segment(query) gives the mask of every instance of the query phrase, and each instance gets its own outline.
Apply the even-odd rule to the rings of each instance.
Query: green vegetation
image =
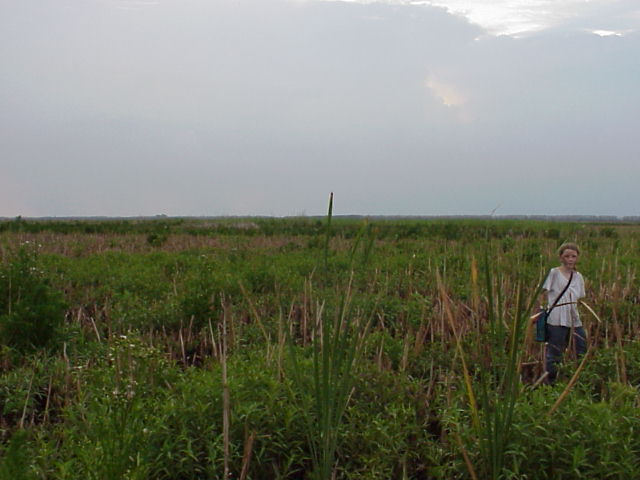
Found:
[[[37,252],[33,245],[26,244],[21,246],[17,253],[11,256],[8,262],[0,267],[0,343],[5,346],[17,352],[22,352],[47,347],[51,345],[64,318],[65,306],[61,293],[51,288],[36,260]]]
[[[640,226],[631,224],[555,223],[508,220],[350,220],[325,218],[195,220],[191,219],[52,221],[15,220],[0,222],[0,479],[333,479],[511,479],[640,478],[640,392],[639,293]],[[529,317],[545,272],[556,263],[555,248],[565,240],[577,241],[584,249],[579,268],[587,280],[587,306],[581,309],[592,349],[580,369],[568,354],[555,387],[536,385],[542,373],[542,346],[533,341]]]

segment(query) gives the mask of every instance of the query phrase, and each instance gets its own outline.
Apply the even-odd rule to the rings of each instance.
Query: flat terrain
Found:
[[[639,396],[640,374],[638,265],[640,261],[640,224],[491,219],[374,219],[322,218],[188,219],[157,218],[105,220],[11,220],[0,222],[0,407],[0,478],[84,479],[313,478],[378,479],[493,478],[640,478]],[[568,351],[556,386],[541,385],[543,345],[534,341],[529,317],[538,305],[539,286],[550,268],[557,265],[556,248],[564,241],[575,241],[583,248],[578,268],[587,281],[587,296],[579,310],[588,332],[590,349],[586,359],[576,359]]]

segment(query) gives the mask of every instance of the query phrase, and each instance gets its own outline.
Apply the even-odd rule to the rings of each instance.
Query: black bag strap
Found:
[[[561,297],[565,294],[569,287],[571,283],[574,273],[572,270],[568,281],[564,288],[556,299],[553,303],[551,307],[547,309],[547,314],[548,316],[558,303]]]

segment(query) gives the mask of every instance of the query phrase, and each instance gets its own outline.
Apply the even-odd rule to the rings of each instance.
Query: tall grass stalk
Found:
[[[540,289],[526,302],[519,282],[515,288],[516,295],[511,324],[508,332],[506,356],[496,355],[497,348],[492,348],[488,361],[490,368],[479,368],[478,373],[479,407],[475,401],[475,394],[469,371],[464,360],[464,354],[459,336],[456,332],[456,342],[459,355],[463,360],[464,383],[469,401],[470,412],[475,433],[479,441],[483,477],[495,480],[502,478],[511,433],[513,414],[521,390],[519,372],[528,315],[537,299]],[[487,315],[489,322],[489,334],[496,344],[501,340],[500,335],[509,325],[502,319],[510,308],[502,295],[494,302],[494,282],[491,265],[487,254],[485,263],[487,296]],[[465,451],[461,449],[471,476],[475,475]],[[480,349],[478,358],[482,358]],[[495,310],[502,309],[500,314]]]
[[[259,327],[263,336],[265,340],[266,345],[269,345],[270,341],[270,337],[267,332],[261,320],[261,318],[249,294],[241,281],[238,281],[239,288],[249,307],[249,309],[254,318],[255,321]]]
[[[436,272],[437,283],[441,298],[442,304],[451,329],[452,329],[456,343],[456,350],[462,365],[464,381],[468,399],[471,416],[475,429],[479,429],[479,413],[476,398],[473,387],[470,373],[466,363],[464,350],[461,341],[461,337],[456,326],[450,306],[450,301],[443,284],[440,274]]]
[[[248,432],[248,430],[245,434],[245,438],[243,454],[241,472],[238,480],[246,480],[249,471],[249,467],[253,453],[253,446],[256,436],[255,431]]]
[[[24,422],[26,417],[28,404],[31,397],[31,393],[34,379],[36,374],[36,371],[34,370],[30,380],[28,389],[27,394],[25,398],[22,415],[19,424],[19,428],[22,429],[24,428]]]
[[[303,410],[313,462],[312,476],[317,480],[330,480],[334,475],[339,429],[355,384],[355,371],[362,352],[370,321],[364,324],[359,317],[353,316],[350,310],[354,273],[352,269],[347,286],[342,290],[337,311],[332,318],[324,314],[324,302],[318,306],[311,333],[311,347],[312,371],[310,377],[301,361],[302,353],[295,344],[295,340],[291,334],[289,343],[290,369],[292,379],[300,395],[311,395],[313,408],[311,412]],[[333,193],[331,193],[327,218],[324,257],[325,270],[328,271],[328,255],[333,202]],[[350,262],[352,268],[355,252],[366,229],[366,224],[360,231],[350,253]]]
[[[335,455],[338,445],[338,432],[355,383],[354,372],[362,351],[368,324],[364,325],[356,318],[352,318],[349,312],[349,304],[351,297],[351,280],[342,298],[338,312],[333,319],[327,318],[322,307],[318,308],[316,320],[313,327],[312,368],[310,378],[301,360],[303,353],[296,347],[293,339],[289,340],[290,373],[299,395],[311,395],[313,407],[311,412],[304,411],[309,443],[314,464],[313,477],[319,480],[331,480],[335,466]]]
[[[230,468],[230,422],[231,414],[230,397],[227,370],[227,314],[225,310],[222,324],[218,335],[222,377],[223,395],[223,439],[224,461],[224,473],[223,478],[229,478]]]
[[[554,404],[548,412],[549,416],[553,415],[569,394],[573,388],[583,369],[587,361],[591,354],[592,350],[593,349],[589,348],[583,357],[581,362],[563,391]]]
[[[327,219],[325,240],[324,247],[324,265],[326,271],[328,268],[329,243],[331,235],[331,226],[333,207],[333,192],[331,192],[329,200],[328,212]]]
[[[489,478],[496,479],[501,477],[506,449],[510,434],[513,412],[518,396],[518,360],[520,349],[518,344],[521,328],[519,320],[521,297],[521,291],[518,287],[515,321],[510,333],[507,361],[503,366],[497,365],[504,370],[497,389],[495,389],[495,371],[490,371],[488,375],[482,372],[480,384],[481,393],[480,397],[483,413],[480,435],[480,446]]]
[[[496,311],[495,304],[495,299],[492,276],[490,273],[489,253],[487,248],[484,259],[485,275],[485,283],[487,303],[487,317],[490,328],[491,337],[495,337],[496,321],[495,315]]]
[[[461,452],[466,466],[469,473],[472,479],[473,480],[478,480],[478,477],[472,462],[459,434],[452,432],[452,435],[456,441]]]

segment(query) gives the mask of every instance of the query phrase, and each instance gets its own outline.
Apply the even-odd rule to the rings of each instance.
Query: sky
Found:
[[[640,215],[640,2],[634,0],[399,0],[375,1],[267,0],[0,0],[0,217],[167,215],[171,216],[320,215],[326,213],[329,194],[334,191],[334,213],[369,215]]]

